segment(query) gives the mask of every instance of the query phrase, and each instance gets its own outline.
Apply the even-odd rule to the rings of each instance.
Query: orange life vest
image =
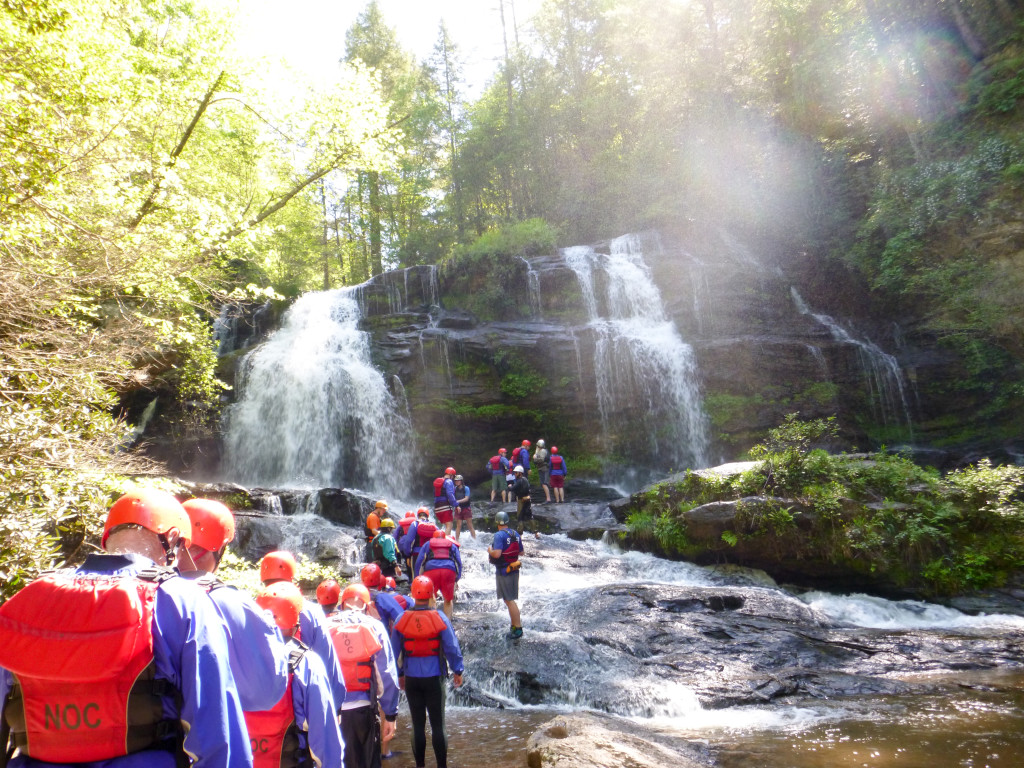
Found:
[[[428,608],[411,608],[404,612],[395,624],[395,628],[401,635],[403,652],[406,656],[417,657],[424,657],[441,655],[442,651],[441,642],[441,635],[447,626],[436,610]]]
[[[372,656],[383,648],[371,629],[363,624],[344,624],[330,621],[329,630],[343,673],[345,685],[348,691],[371,691],[375,677],[375,669]]]
[[[63,571],[43,574],[0,607],[0,665],[12,672],[16,680],[3,715],[11,726],[12,740],[22,753],[40,761],[62,763],[106,760],[151,748],[181,744],[167,739],[170,734],[181,734],[177,721],[163,721],[163,694],[173,694],[169,681],[155,679],[152,626],[158,585],[177,574],[168,569],[151,568],[133,577]]]
[[[295,716],[292,692],[295,670],[307,650],[306,646],[292,638],[288,642],[290,647],[289,658],[289,677],[284,695],[271,709],[259,712],[245,712],[244,716],[250,740],[254,768],[295,768],[304,762],[300,758],[299,728],[295,721]]]

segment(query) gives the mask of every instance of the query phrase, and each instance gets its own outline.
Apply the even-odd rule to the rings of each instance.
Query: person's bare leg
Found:
[[[513,627],[517,627],[521,626],[521,618],[519,609],[516,601],[505,600],[505,603],[509,613],[511,623]]]

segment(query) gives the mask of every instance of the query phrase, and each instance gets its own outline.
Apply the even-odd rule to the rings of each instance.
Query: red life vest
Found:
[[[447,626],[436,610],[428,608],[411,608],[403,613],[396,623],[394,629],[401,633],[403,653],[409,657],[422,657],[437,656],[442,654],[441,635]]]
[[[522,447],[518,447],[513,450],[512,455],[512,464],[514,465],[519,463],[518,458],[522,450]]]
[[[295,717],[292,690],[295,671],[307,647],[292,639],[289,643],[289,677],[285,692],[281,699],[269,710],[258,712],[245,712],[244,716],[250,740],[254,768],[295,768],[301,764],[300,759],[299,728],[295,721]]]
[[[491,564],[497,566],[507,566],[519,559],[522,549],[521,541],[517,536],[513,536],[509,541],[498,557],[488,557]]]
[[[560,455],[554,454],[550,458],[550,467],[553,473],[560,474],[564,466],[564,460]]]
[[[447,537],[443,538],[432,538],[428,541],[430,550],[425,557],[425,561],[437,558],[455,560],[453,549],[460,545]]]
[[[437,530],[436,526],[431,523],[423,521],[419,523],[417,527],[417,543],[420,548],[430,540],[432,539],[433,533]]]
[[[43,574],[0,607],[0,664],[17,676],[4,715],[10,723],[14,742],[24,754],[40,761],[62,763],[106,760],[155,747],[167,746],[168,722],[162,722],[162,693],[169,693],[168,681],[155,679],[152,626],[158,585],[177,574],[167,569],[150,568],[134,577],[64,571]]]
[[[407,609],[409,607],[410,603],[407,597],[401,594],[396,593],[392,594],[392,595],[396,601],[403,610]]]
[[[440,476],[433,481],[434,497],[436,499],[443,498],[445,495],[443,489],[445,478]]]
[[[417,522],[415,518],[404,518],[399,521],[399,526],[401,527],[403,535],[407,534],[409,529],[413,522]]]
[[[500,456],[493,456],[489,461],[492,472],[500,472],[502,469]]]
[[[351,691],[369,691],[374,680],[375,669],[372,657],[382,647],[370,628],[362,624],[345,624],[330,622],[329,629],[333,644],[342,668],[346,690]]]

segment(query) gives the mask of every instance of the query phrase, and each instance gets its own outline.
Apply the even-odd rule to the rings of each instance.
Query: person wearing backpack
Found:
[[[367,611],[372,599],[368,589],[363,584],[349,584],[340,597],[340,609],[327,613],[327,623],[345,678],[347,693],[341,716],[341,730],[345,745],[345,768],[380,768],[384,743],[389,743],[394,735],[399,703],[397,669],[388,632],[382,622],[369,616]]]
[[[491,473],[492,480],[491,485],[491,503],[495,501],[497,494],[501,496],[502,502],[508,502],[507,488],[504,481],[504,476],[509,473],[510,464],[508,458],[506,458],[507,449],[503,447],[499,449],[498,454],[492,457],[484,468]]]
[[[416,573],[430,578],[436,590],[441,592],[444,602],[444,611],[450,620],[453,614],[454,594],[457,587],[457,582],[461,577],[463,568],[459,543],[444,535],[443,531],[437,529],[427,544],[422,549],[416,564]]]
[[[434,480],[434,514],[438,525],[443,525],[446,534],[451,534],[454,512],[457,505],[455,494],[454,477],[457,471],[450,466],[445,469],[443,477]]]
[[[508,636],[513,639],[520,639],[523,634],[520,612],[517,604],[519,588],[519,576],[523,546],[521,536],[516,530],[509,528],[509,515],[504,511],[499,511],[495,516],[495,522],[498,527],[488,551],[490,563],[495,567],[497,597],[504,602],[510,616],[511,626]]]

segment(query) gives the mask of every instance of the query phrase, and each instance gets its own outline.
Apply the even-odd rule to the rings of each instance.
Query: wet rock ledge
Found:
[[[705,768],[715,764],[706,747],[660,733],[635,722],[595,712],[580,712],[558,716],[545,724],[529,738],[527,749],[527,765],[531,768],[592,768],[596,766],[628,766],[632,768]]]

